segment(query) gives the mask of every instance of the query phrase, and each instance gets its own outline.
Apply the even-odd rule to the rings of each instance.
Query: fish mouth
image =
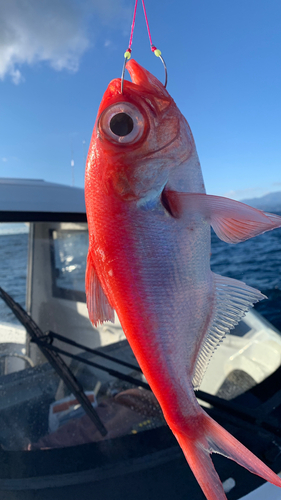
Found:
[[[137,85],[140,85],[147,80],[147,76],[146,75],[147,71],[133,59],[131,59],[131,60],[127,62],[126,67],[127,68],[130,75],[132,82]]]
[[[126,68],[127,68],[133,83],[137,85],[141,86],[146,90],[152,92],[159,97],[171,99],[163,84],[153,75],[139,64],[133,59],[130,59],[126,64]]]

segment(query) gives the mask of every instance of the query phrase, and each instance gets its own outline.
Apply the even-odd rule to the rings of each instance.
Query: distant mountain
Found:
[[[277,192],[273,192],[258,198],[240,200],[244,203],[261,210],[271,212],[281,212],[281,191]]]

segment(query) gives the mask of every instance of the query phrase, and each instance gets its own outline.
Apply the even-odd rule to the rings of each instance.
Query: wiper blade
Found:
[[[44,345],[45,349],[47,349],[51,351],[56,352],[71,358],[105,372],[114,377],[120,379],[138,387],[142,387],[148,390],[151,390],[149,385],[141,380],[135,378],[129,375],[124,374],[121,372],[102,365],[93,361],[91,361],[83,357],[66,351],[58,347],[45,342],[49,337],[45,335],[45,339],[37,339],[33,341],[38,345]],[[114,358],[112,359],[116,362],[119,362],[117,360]]]
[[[61,357],[57,352],[50,351],[44,343],[39,340],[44,338],[44,334],[36,323],[18,303],[5,291],[0,286],[0,296],[12,311],[16,317],[25,328],[32,340],[38,343],[38,346],[48,361],[53,367],[68,388],[75,396],[102,436],[107,436],[107,431],[98,414],[91,404],[84,392],[83,388]]]
[[[54,338],[70,345],[80,348],[81,350],[89,352],[95,355],[129,368],[134,371],[141,373],[143,373],[139,366],[129,363],[114,357],[97,349],[90,348],[71,339],[66,338],[66,337],[56,333],[52,331],[50,331],[45,334],[45,338],[48,342],[52,343]]]
[[[105,436],[107,431],[85,394],[82,387],[69,368],[64,362],[59,354],[62,354],[99,369],[107,372],[117,378],[127,381],[133,385],[140,386],[148,390],[151,390],[147,383],[106,367],[77,355],[72,354],[57,347],[50,344],[52,337],[88,351],[105,358],[128,367],[136,371],[142,372],[139,367],[130,364],[94,349],[89,348],[53,332],[43,333],[39,327],[34,321],[18,303],[13,300],[11,296],[0,287],[0,297],[4,300],[27,331],[31,337],[32,341],[36,343],[47,359],[74,395],[94,423],[101,434]],[[202,391],[196,391],[196,397],[210,404],[214,407],[231,417],[245,421],[251,424],[255,424],[279,435],[281,434],[280,422],[275,418],[269,415],[274,408],[281,405],[281,391],[279,390],[266,401],[256,408],[248,408],[234,401],[229,401]]]

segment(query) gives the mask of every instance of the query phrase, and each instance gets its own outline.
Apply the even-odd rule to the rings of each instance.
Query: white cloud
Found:
[[[116,19],[127,19],[129,12],[123,5],[123,0],[0,0],[0,79],[4,79],[8,74],[15,85],[24,80],[22,73],[22,65],[27,64],[31,65],[40,62],[47,62],[54,70],[61,70],[66,69],[74,72],[78,70],[80,58],[90,44],[90,40],[98,29],[101,23],[110,26],[116,25]]]

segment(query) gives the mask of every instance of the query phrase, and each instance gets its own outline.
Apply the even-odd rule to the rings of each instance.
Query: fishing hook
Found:
[[[124,57],[124,61],[122,70],[121,79],[121,94],[123,94],[124,80],[125,71],[126,67],[126,64],[129,58],[125,55]],[[166,89],[168,79],[167,68],[166,64],[161,54],[160,54],[156,56],[159,57],[164,67],[165,75],[165,81],[164,86]],[[126,52],[125,54],[127,54]]]
[[[166,89],[167,85],[168,77],[167,71],[167,67],[165,62],[162,56],[162,55],[157,56],[159,57],[163,64],[165,72],[165,81],[164,86]]]
[[[121,80],[121,94],[123,94],[123,93],[124,77],[126,65],[127,59],[128,58],[124,57],[124,62],[122,71]]]

